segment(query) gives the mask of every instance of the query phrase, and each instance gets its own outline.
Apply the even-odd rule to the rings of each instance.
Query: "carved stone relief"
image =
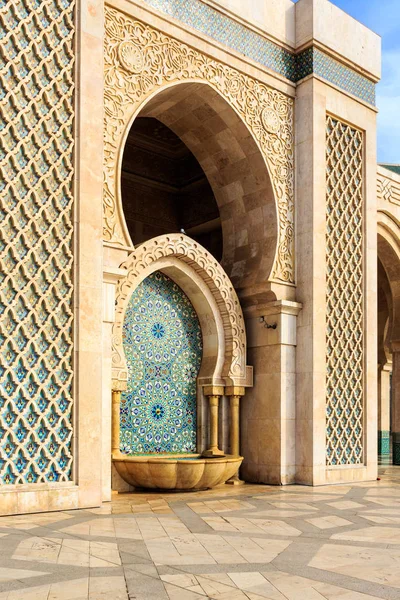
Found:
[[[127,125],[140,106],[151,95],[174,82],[194,81],[206,82],[221,95],[240,116],[252,134],[267,163],[273,186],[279,219],[279,237],[275,262],[270,278],[288,283],[294,283],[294,192],[293,101],[281,93],[238,71],[210,58],[182,43],[114,9],[106,8],[105,63],[105,163],[104,200],[104,237],[105,241],[126,245],[117,193],[118,159]]]

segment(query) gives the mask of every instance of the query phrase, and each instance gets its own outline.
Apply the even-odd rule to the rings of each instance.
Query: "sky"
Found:
[[[379,111],[378,120],[378,162],[395,163],[400,163],[400,0],[330,0],[336,5],[377,33],[382,37],[382,79],[377,88],[377,103]]]

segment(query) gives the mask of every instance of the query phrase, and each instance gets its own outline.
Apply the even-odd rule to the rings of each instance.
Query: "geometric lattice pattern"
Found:
[[[199,320],[191,302],[178,285],[161,272],[155,272],[144,280],[133,293],[125,315],[123,329],[123,345],[127,361],[128,373],[127,391],[121,395],[120,450],[127,454],[196,452],[196,393],[197,379],[202,357],[202,338]]]
[[[332,466],[361,464],[363,460],[363,247],[363,133],[327,115],[327,153],[326,157],[327,179],[326,232],[327,264],[326,329],[327,357],[327,465]]]
[[[73,286],[72,271],[73,199],[74,37],[74,0],[0,0],[0,189],[1,195],[0,218],[0,484],[27,484],[68,481],[71,477],[72,455],[72,358]]]

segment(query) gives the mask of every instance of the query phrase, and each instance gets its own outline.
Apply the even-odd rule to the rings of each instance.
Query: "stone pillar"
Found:
[[[224,452],[218,448],[218,422],[219,402],[224,393],[224,388],[221,386],[206,386],[204,389],[204,393],[209,402],[209,421],[210,443],[209,448],[203,452],[203,457],[213,457],[224,456]]]
[[[400,342],[392,342],[393,373],[392,374],[392,428],[393,450],[393,465],[400,466]]]
[[[112,366],[111,362],[112,340],[112,329],[115,318],[115,294],[116,286],[119,280],[126,276],[126,270],[110,266],[104,268],[103,279],[103,372],[102,395],[102,458],[101,462],[102,466],[102,501],[111,501],[111,465],[112,443],[112,406],[110,401],[112,392]]]
[[[111,444],[112,456],[113,458],[120,453],[120,414],[121,392],[114,390],[112,392],[112,446]]]
[[[297,300],[304,305],[298,318],[296,368],[296,483],[312,485],[377,479],[377,302],[376,159],[376,108],[374,104],[374,84],[380,77],[379,38],[326,0],[300,0],[296,4],[296,46],[300,53],[299,63],[309,55],[314,67],[297,83],[295,104],[296,150],[296,232]],[[332,85],[331,70],[350,63],[356,78],[368,72],[365,82],[371,91],[368,98],[353,93],[343,77],[339,86]],[[324,66],[320,68],[321,46],[325,47]],[[354,307],[350,298],[357,299]]]
[[[392,363],[387,363],[384,365],[379,365],[378,368],[378,455],[382,458],[388,458],[390,454],[390,416],[391,406],[390,397],[390,381],[392,370]]]
[[[248,347],[248,361],[254,368],[254,387],[246,389],[246,402],[243,403],[241,416],[242,438],[241,452],[244,458],[241,470],[241,476],[246,482],[265,483],[283,485],[294,483],[296,459],[295,452],[295,387],[296,323],[301,304],[286,300],[272,302],[263,305],[248,307],[245,311]]]
[[[126,382],[113,381],[112,386],[112,407],[111,436],[111,455],[113,459],[121,455],[120,448],[120,420],[121,398],[121,393],[126,390]]]
[[[244,387],[231,386],[233,387],[226,387],[225,394],[229,397],[230,413],[229,433],[230,443],[230,454],[234,456],[240,456],[240,401],[246,392]],[[245,483],[239,479],[239,474],[238,472],[226,483],[233,485],[239,485]]]

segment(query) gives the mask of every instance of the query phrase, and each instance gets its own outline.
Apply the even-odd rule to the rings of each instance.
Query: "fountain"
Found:
[[[218,407],[220,398],[226,393],[224,386],[204,386],[203,391],[209,402],[210,428],[210,445],[201,455],[197,450],[197,379],[201,364],[203,351],[202,332],[197,314],[189,299],[180,287],[164,273],[156,271],[142,281],[132,294],[125,312],[122,336],[128,374],[126,389],[113,390],[113,415],[112,458],[116,471],[127,483],[136,488],[141,488],[182,491],[207,489],[231,480],[238,482],[237,473],[243,459],[239,454],[238,441],[238,411],[231,413],[231,448],[236,454],[227,456],[218,448]],[[232,397],[238,398],[238,392],[232,392]],[[245,393],[241,387],[240,396]]]

